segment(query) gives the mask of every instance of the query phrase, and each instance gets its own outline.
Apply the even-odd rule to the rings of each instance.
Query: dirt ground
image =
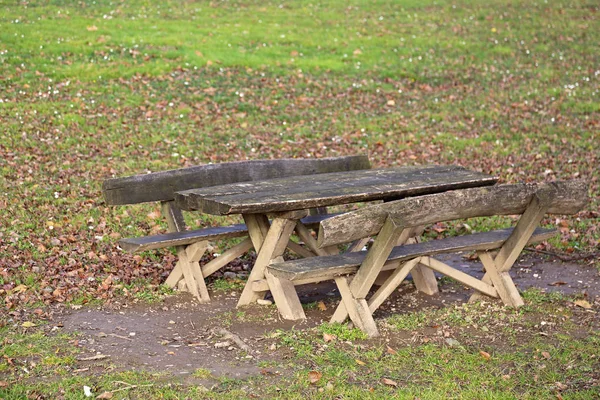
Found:
[[[280,361],[288,357],[286,349],[277,348],[272,333],[278,330],[305,329],[326,322],[340,299],[333,283],[323,283],[302,288],[301,293],[303,304],[322,300],[326,308],[306,307],[307,321],[297,322],[281,320],[274,306],[252,306],[241,309],[234,308],[240,292],[213,291],[211,304],[198,304],[188,293],[181,293],[152,304],[142,302],[111,305],[100,307],[65,308],[55,314],[53,323],[61,326],[63,331],[79,333],[78,344],[82,349],[81,359],[97,357],[88,361],[89,373],[111,370],[143,370],[166,372],[186,383],[197,381],[193,374],[198,368],[207,369],[216,377],[244,378],[266,372],[263,367],[270,361]],[[595,266],[557,261],[549,261],[529,255],[519,260],[512,271],[515,282],[521,291],[535,286],[547,292],[558,291],[569,295],[582,294],[592,300],[600,294],[600,274]],[[432,297],[415,291],[412,284],[405,282],[375,314],[376,320],[394,313],[404,313],[429,307],[439,308],[466,301],[471,292],[458,284],[444,280],[440,286],[440,293]],[[479,278],[483,275],[481,263],[466,260],[459,255],[450,255],[443,258],[444,261]],[[243,352],[233,339],[222,335],[230,333],[242,340],[250,348]],[[379,341],[390,341],[384,334]]]

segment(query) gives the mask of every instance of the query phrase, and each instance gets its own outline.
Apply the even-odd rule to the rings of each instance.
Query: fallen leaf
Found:
[[[584,300],[578,300],[574,302],[575,305],[581,307],[585,309],[589,309],[592,307],[590,303],[588,301]]]
[[[87,30],[90,31],[96,31],[99,29],[94,25],[90,26],[87,26]]]
[[[325,342],[329,342],[333,340],[335,337],[336,336],[326,333],[323,334],[323,339]]]
[[[488,353],[482,350],[479,351],[479,352],[482,357],[486,360],[487,360],[491,359],[491,355]]]
[[[366,363],[358,359],[355,359],[355,362],[359,365],[363,366],[367,364]]]
[[[321,311],[323,311],[327,310],[327,307],[323,301],[319,301],[317,304],[317,308]]]
[[[397,387],[398,385],[398,383],[390,379],[386,378],[382,378],[381,382],[386,385],[391,386]]]
[[[322,377],[322,373],[317,371],[315,371],[313,370],[308,373],[309,380],[311,384],[314,384],[318,382]]]
[[[388,346],[387,347],[387,353],[393,355],[397,354],[397,351]]]
[[[0,381],[0,387],[8,387],[9,383],[6,381]]]
[[[35,324],[34,323],[30,321],[27,321],[23,323],[22,326],[26,328],[34,327],[37,325]]]
[[[551,358],[550,353],[545,351],[544,351],[541,353],[544,358],[549,359]]]
[[[105,392],[97,396],[96,399],[111,399],[113,397],[113,393],[108,391]]]
[[[354,56],[362,54],[362,51],[359,49],[357,49],[353,51],[353,55],[356,55]]]
[[[567,283],[563,281],[558,281],[550,283],[547,285],[552,286],[559,286],[566,285]]]
[[[396,104],[394,100],[388,100],[387,103],[388,106],[394,106]]]

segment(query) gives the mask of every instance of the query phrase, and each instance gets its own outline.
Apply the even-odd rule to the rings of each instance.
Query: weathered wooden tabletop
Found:
[[[182,210],[197,210],[205,213],[218,215],[268,213],[297,210],[375,200],[394,200],[406,197],[442,192],[450,190],[492,185],[497,182],[497,178],[489,175],[469,170],[459,166],[409,166],[403,167],[332,173],[231,184],[177,192],[174,199]]]

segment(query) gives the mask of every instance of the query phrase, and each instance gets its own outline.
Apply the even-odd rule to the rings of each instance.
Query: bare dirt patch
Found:
[[[327,320],[339,301],[335,285],[325,283],[304,288],[300,297],[306,305],[307,320],[300,322],[285,321],[279,318],[275,306],[253,306],[235,309],[238,292],[214,292],[211,304],[197,304],[190,295],[183,293],[171,296],[152,304],[142,302],[76,309],[64,309],[55,315],[54,322],[62,324],[63,330],[80,334],[77,344],[82,350],[80,360],[100,355],[109,356],[101,360],[79,361],[79,368],[89,367],[90,371],[111,369],[118,370],[142,370],[166,372],[187,382],[194,381],[194,372],[200,368],[210,371],[213,377],[243,378],[273,373],[265,366],[278,364],[289,357],[289,350],[279,346],[272,334],[278,330],[305,329],[316,326]],[[600,274],[594,266],[544,260],[537,257],[524,257],[515,265],[513,274],[517,286],[522,290],[532,287],[572,295],[581,294],[591,300],[600,294]],[[383,319],[395,314],[404,314],[425,309],[436,309],[466,302],[471,292],[455,282],[443,281],[439,295],[427,296],[415,291],[411,284],[403,284],[390,299],[374,314],[381,324]],[[393,342],[396,346],[418,337],[426,337],[435,333],[437,327],[426,327],[418,331],[392,338],[387,329],[382,329],[383,337],[368,342],[375,345]],[[467,260],[458,254],[445,257],[444,261],[481,278],[481,264]],[[224,336],[223,332],[232,334],[235,338]],[[235,344],[238,337],[243,343]]]

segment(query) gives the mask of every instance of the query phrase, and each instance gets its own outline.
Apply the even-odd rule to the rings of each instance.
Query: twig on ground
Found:
[[[94,356],[81,358],[77,358],[78,361],[89,361],[105,359],[110,357],[110,355],[106,355],[100,354]]]
[[[250,353],[252,352],[251,348],[238,336],[234,334],[223,328],[217,328],[213,330],[214,335],[215,334],[219,334],[217,335],[223,336],[224,339],[229,339],[233,341],[240,349]]]
[[[131,341],[133,341],[133,339],[131,339],[131,338],[120,335],[114,333],[110,333],[109,336],[115,337],[126,340]]]
[[[140,387],[150,387],[155,385],[153,384],[137,385],[133,385],[126,382],[120,381],[115,381],[112,383],[117,383],[125,385],[128,385],[125,387],[121,388],[110,391],[110,393],[114,393],[113,394],[120,391],[132,389]]]
[[[549,255],[558,258],[559,260],[567,262],[583,260],[590,258],[600,257],[600,252],[596,252],[578,256],[574,256],[570,257],[562,255],[558,253],[530,248],[526,248],[523,250],[527,251],[542,254]]]

